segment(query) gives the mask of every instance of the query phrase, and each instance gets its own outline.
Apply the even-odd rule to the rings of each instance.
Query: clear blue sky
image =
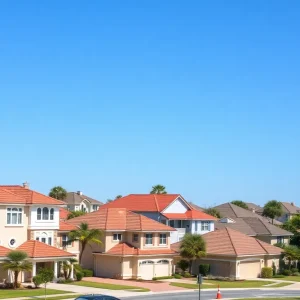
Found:
[[[148,193],[153,184],[165,184],[169,193],[181,193],[186,199],[205,206],[237,199],[262,203],[270,199],[299,201],[300,163],[299,159],[300,99],[300,5],[299,1],[133,1],[0,1],[0,99],[1,157],[0,182],[4,184],[20,184],[27,179],[33,188],[46,194],[53,185],[61,185],[70,191],[82,190],[85,194],[100,200],[130,193]]]

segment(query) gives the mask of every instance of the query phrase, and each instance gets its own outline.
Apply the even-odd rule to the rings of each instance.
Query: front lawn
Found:
[[[8,289],[0,289],[0,299],[17,298],[26,297],[39,296],[43,296],[44,294],[44,289],[42,288],[38,288],[40,289],[24,289],[20,290]],[[72,292],[63,291],[59,290],[51,289],[47,289],[47,295],[64,294],[71,294]],[[70,295],[69,299],[71,297]]]
[[[266,285],[274,283],[275,282],[269,281],[228,281],[208,280],[204,280],[204,282],[201,286],[202,289],[217,288],[219,284],[220,288],[256,288],[263,287]],[[175,282],[171,282],[170,285],[180,287],[191,289],[198,289],[198,284],[194,284]]]
[[[75,285],[89,287],[98,288],[112,290],[125,290],[137,292],[147,292],[151,290],[144,288],[133,286],[122,285],[103,283],[99,283],[87,281],[78,281],[70,284]]]
[[[281,277],[279,278],[273,278],[277,280],[290,281],[300,282],[300,276],[286,276],[282,278]]]

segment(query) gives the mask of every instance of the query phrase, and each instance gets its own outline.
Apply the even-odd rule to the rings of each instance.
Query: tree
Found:
[[[205,209],[204,211],[205,213],[215,217],[217,218],[221,218],[220,212],[215,208],[210,207],[210,208]]]
[[[184,274],[186,271],[189,267],[189,262],[186,260],[183,259],[177,262],[177,267],[181,269]]]
[[[280,217],[283,213],[283,211],[282,206],[280,202],[275,200],[270,200],[272,201],[267,202],[264,207],[263,210],[263,216],[264,216],[268,217],[272,219],[272,224],[274,223],[274,219],[277,217]]]
[[[45,295],[44,299],[48,298],[47,297],[47,293],[46,291],[47,283],[48,283],[53,280],[54,276],[54,273],[52,269],[48,268],[42,268],[38,270],[38,275],[37,275],[41,280],[41,281],[44,285],[45,292],[44,296]]]
[[[80,271],[81,269],[81,268],[78,263],[78,260],[74,258],[70,258],[69,260],[63,262],[62,266],[63,272],[65,279],[70,279],[71,275],[71,273],[72,267],[75,272],[75,273]]]
[[[167,194],[167,192],[165,186],[161,185],[157,184],[159,185],[156,185],[152,186],[152,191],[151,189],[150,194]]]
[[[87,223],[81,223],[78,229],[74,230],[72,230],[69,234],[70,241],[78,241],[81,245],[81,247],[79,257],[79,262],[81,265],[82,256],[85,249],[87,245],[90,245],[94,243],[99,245],[103,244],[102,243],[100,239],[102,235],[102,231],[98,229],[91,229]]]
[[[297,246],[291,245],[285,245],[283,248],[284,252],[283,254],[285,258],[288,262],[289,267],[289,271],[291,268],[292,262],[300,259],[300,250]]]
[[[7,258],[2,265],[3,269],[12,271],[14,274],[14,288],[16,289],[18,285],[18,277],[20,272],[27,271],[31,271],[32,269],[32,264],[26,259],[28,259],[28,255],[26,253],[22,251],[21,251],[16,250],[12,251],[7,254]]]
[[[246,203],[244,201],[240,200],[235,200],[231,202],[233,204],[242,208],[247,209],[248,209],[248,207]]]
[[[293,245],[300,247],[300,215],[298,214],[283,224],[281,227],[286,230],[294,234],[290,239],[290,244]]]
[[[49,193],[49,196],[56,199],[60,200],[64,200],[67,196],[67,192],[63,187],[59,186],[56,186],[52,188]]]
[[[68,220],[74,218],[81,216],[86,214],[86,212],[79,210],[81,211],[70,211],[67,217]]]
[[[196,234],[186,233],[181,242],[180,251],[180,255],[184,258],[189,260],[189,271],[191,274],[191,272],[193,261],[199,258],[206,256],[206,245],[204,240],[201,235]]]
[[[118,195],[114,198],[116,199],[114,200],[122,198],[124,196],[120,195]]]

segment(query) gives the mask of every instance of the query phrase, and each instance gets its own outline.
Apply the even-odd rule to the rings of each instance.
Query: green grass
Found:
[[[300,276],[286,276],[283,278],[273,278],[277,280],[289,281],[300,282]]]
[[[43,296],[44,294],[44,289],[42,288],[38,289],[34,289],[18,290],[8,289],[0,290],[0,299],[4,299],[26,297],[39,296]],[[47,295],[63,294],[72,293],[72,292],[63,291],[59,290],[51,289],[47,289]]]
[[[291,285],[293,283],[290,283],[286,282],[288,283],[283,282],[281,283],[276,284],[268,287],[271,287],[269,288],[276,287],[283,287]]]
[[[105,289],[112,290],[125,290],[137,292],[147,292],[151,290],[144,288],[133,286],[122,285],[103,283],[99,283],[87,281],[77,281],[79,282],[75,282],[71,284],[74,285],[89,287]]]
[[[217,288],[219,284],[220,288],[257,288],[262,287],[266,285],[274,283],[275,282],[269,281],[226,281],[208,280],[204,280],[204,284],[200,285],[202,289]],[[170,285],[190,289],[198,289],[198,284],[194,284],[175,282],[171,282]]]

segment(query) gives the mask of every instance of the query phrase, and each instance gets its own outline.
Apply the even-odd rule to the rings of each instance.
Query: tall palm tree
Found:
[[[188,259],[189,261],[189,271],[191,274],[191,272],[193,261],[199,258],[206,256],[206,245],[204,240],[201,235],[187,233],[183,238],[180,247],[180,255],[184,258]]]
[[[75,273],[80,271],[81,268],[80,267],[78,264],[78,260],[74,258],[70,258],[69,260],[63,262],[62,267],[65,279],[70,279],[72,267],[72,265]]]
[[[151,189],[150,194],[167,194],[166,187],[162,185],[159,184],[157,185],[152,186],[152,191]]]
[[[81,248],[79,256],[79,262],[81,265],[82,256],[85,249],[88,244],[90,245],[94,243],[99,245],[103,244],[102,243],[100,239],[102,235],[102,231],[98,229],[91,229],[87,223],[81,223],[78,229],[74,230],[73,230],[69,233],[69,237],[70,241],[79,241],[81,245]]]
[[[67,196],[67,192],[63,187],[59,186],[56,186],[52,188],[49,193],[49,196],[56,199],[60,200],[64,200]]]
[[[18,283],[18,277],[20,272],[27,271],[31,271],[32,269],[32,264],[27,260],[28,256],[26,252],[15,250],[8,253],[7,258],[2,265],[3,269],[12,271],[14,274],[14,287],[16,290]]]

